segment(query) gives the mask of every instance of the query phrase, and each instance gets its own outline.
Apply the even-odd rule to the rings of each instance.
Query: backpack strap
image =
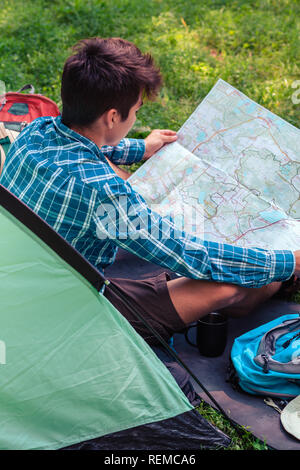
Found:
[[[29,91],[30,94],[34,94],[35,93],[35,89],[33,85],[31,84],[27,84],[25,85],[21,88],[18,91],[17,89],[17,93],[20,93],[26,90],[30,90]]]

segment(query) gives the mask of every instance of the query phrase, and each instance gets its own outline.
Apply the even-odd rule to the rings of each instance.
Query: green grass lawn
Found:
[[[193,0],[112,0],[54,0],[50,2],[42,0],[1,0],[0,21],[0,52],[1,56],[0,77],[6,84],[8,90],[15,90],[27,82],[33,83],[38,91],[60,103],[60,80],[62,67],[72,45],[81,38],[93,36],[119,36],[135,42],[143,51],[151,51],[161,68],[165,84],[156,103],[146,104],[140,112],[138,121],[132,132],[132,136],[143,136],[152,128],[158,127],[178,129],[218,79],[222,78],[258,102],[298,127],[300,123],[299,105],[293,104],[291,100],[293,82],[300,79],[299,45],[300,29],[300,2],[296,0],[235,0],[231,1]]]
[[[293,82],[300,79],[299,47],[300,43],[300,0],[111,0],[26,0],[0,0],[1,7],[0,12],[0,80],[5,82],[7,91],[15,91],[27,83],[32,83],[38,92],[50,97],[60,105],[60,79],[64,61],[69,54],[71,46],[80,39],[93,36],[119,36],[136,43],[143,52],[149,51],[154,55],[164,77],[164,87],[155,103],[146,103],[141,110],[134,128],[130,133],[130,137],[145,137],[152,128],[170,128],[177,131],[219,78],[224,79],[254,100],[300,128],[300,104],[292,104],[292,94],[296,91],[292,87]],[[266,448],[245,432],[245,439],[234,438],[233,449]],[[213,410],[204,413],[226,431],[228,427]],[[300,301],[300,294],[296,300]]]

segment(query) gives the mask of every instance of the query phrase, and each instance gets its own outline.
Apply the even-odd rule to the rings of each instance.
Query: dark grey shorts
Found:
[[[139,310],[147,321],[159,334],[166,342],[170,339],[176,331],[182,330],[186,326],[175,309],[170,297],[167,285],[167,281],[170,279],[168,273],[161,273],[160,275],[142,280],[121,279],[117,278],[109,279],[111,283],[118,286],[118,287],[132,304],[139,306]],[[113,292],[108,288],[105,289],[104,295],[115,307],[130,323],[133,327],[145,340],[149,345],[154,346],[161,345],[157,339],[140,320],[138,320],[129,308],[123,304],[122,300]]]

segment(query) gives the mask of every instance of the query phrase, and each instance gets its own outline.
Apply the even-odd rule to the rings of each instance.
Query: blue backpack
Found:
[[[235,339],[231,352],[231,368],[229,381],[234,382],[244,391],[254,395],[260,395],[288,399],[300,395],[300,314],[289,314],[281,317],[274,320],[248,332]]]

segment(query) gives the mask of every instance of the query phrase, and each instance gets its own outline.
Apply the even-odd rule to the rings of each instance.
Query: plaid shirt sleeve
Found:
[[[134,191],[128,182],[124,182],[119,178],[115,178],[103,186],[104,193],[96,201],[96,209],[94,216],[97,238],[111,240],[112,243],[129,251],[144,259],[167,268],[181,275],[196,279],[204,279],[237,284],[247,287],[260,287],[275,281],[282,281],[290,278],[294,271],[295,265],[294,255],[291,251],[279,250],[274,251],[252,248],[245,248],[210,241],[206,241],[186,233],[181,232],[179,237],[173,221],[152,211],[142,197]]]
[[[145,151],[145,144],[143,139],[135,139],[123,138],[117,146],[114,147],[110,146],[102,146],[101,150],[106,157],[113,163],[117,164],[128,165],[139,162],[143,158]]]

